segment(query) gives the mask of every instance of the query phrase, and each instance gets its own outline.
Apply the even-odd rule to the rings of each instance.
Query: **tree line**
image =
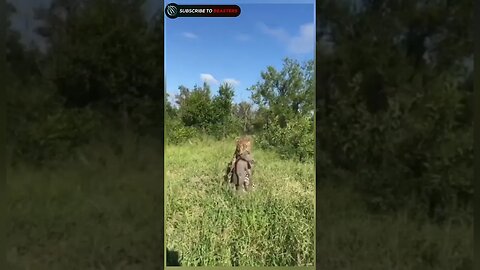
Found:
[[[220,86],[216,95],[212,96],[210,86],[204,82],[203,87],[195,86],[191,89],[181,85],[178,89],[180,93],[175,96],[175,104],[170,103],[167,93],[165,101],[166,111],[166,141],[172,143],[180,143],[199,136],[208,135],[218,138],[234,137],[241,135],[254,135],[259,147],[268,148],[276,151],[286,158],[297,158],[302,161],[314,159],[314,104],[315,100],[314,79],[314,64],[313,60],[302,63],[292,59],[285,58],[281,70],[268,66],[265,71],[261,72],[261,80],[249,88],[251,95],[251,100],[234,103],[233,98],[235,93],[233,85],[225,83]]]
[[[429,218],[440,222],[458,216],[472,219],[473,178],[473,1],[387,1],[367,0],[358,1],[322,1],[318,4],[317,27],[317,114],[316,118],[317,146],[317,166],[320,172],[317,182],[347,182],[361,192],[372,209],[379,211],[395,211],[407,207],[423,218],[425,213]]]

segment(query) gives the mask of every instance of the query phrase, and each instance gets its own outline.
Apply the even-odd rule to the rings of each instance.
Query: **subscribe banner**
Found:
[[[236,17],[240,15],[241,11],[240,7],[237,5],[179,5],[172,3],[167,5],[165,9],[165,13],[168,18],[174,19],[180,17]]]

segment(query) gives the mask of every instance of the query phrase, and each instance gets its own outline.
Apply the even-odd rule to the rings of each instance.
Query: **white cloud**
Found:
[[[259,24],[259,28],[266,34],[271,36],[276,39],[285,44],[290,52],[298,54],[310,53],[314,50],[315,40],[315,27],[313,22],[299,26],[299,32],[292,36],[285,29],[281,28],[273,28],[266,25],[262,23]]]
[[[209,74],[200,74],[200,77],[203,82],[207,82],[206,83],[211,85],[212,84],[217,84],[219,83],[218,80],[215,79],[213,75]]]
[[[210,85],[218,85],[219,83],[219,81],[211,74],[205,73],[199,74],[202,81]],[[234,86],[234,87],[239,85],[240,83],[240,81],[233,78],[225,78],[227,79],[223,79],[222,83],[226,83],[231,85]]]
[[[199,37],[195,34],[190,32],[186,32],[182,33],[182,36],[186,37],[184,38],[192,39],[196,39]]]
[[[249,35],[245,34],[237,34],[235,37],[236,40],[239,41],[248,41],[252,38]]]
[[[231,86],[235,86],[234,87],[239,85],[240,83],[241,82],[237,80],[232,78],[227,78],[223,80],[223,82],[231,85]]]
[[[283,42],[284,42],[288,41],[289,37],[288,33],[283,29],[281,28],[276,28],[270,27],[264,24],[265,23],[261,23],[260,22],[259,27],[264,33],[273,37]]]
[[[315,28],[314,23],[308,23],[310,24],[305,24],[301,26],[300,25],[300,30],[299,34],[295,36],[290,39],[289,48],[292,52],[301,54],[302,53],[308,53],[314,50],[315,42]]]

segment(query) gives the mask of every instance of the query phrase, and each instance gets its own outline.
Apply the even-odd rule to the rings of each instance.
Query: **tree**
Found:
[[[221,126],[223,132],[222,136],[226,136],[228,133],[232,132],[234,119],[233,118],[233,101],[234,91],[233,86],[227,83],[223,83],[219,88],[218,93],[213,99],[213,106],[215,118],[214,123],[217,126]]]
[[[279,152],[283,157],[288,158],[296,157],[301,161],[312,160],[314,151],[314,142],[313,121],[312,116],[314,108],[314,61],[308,61],[302,65],[297,61],[288,58],[284,60],[282,69],[278,71],[273,67],[269,66],[266,71],[261,73],[262,81],[251,87],[253,103],[258,106],[254,124],[260,132],[258,138],[259,144],[264,147],[273,149]]]
[[[472,15],[472,1],[374,1],[368,0],[355,7],[351,1],[322,1],[319,5],[320,16],[318,41],[330,45],[330,50],[317,51],[319,74],[317,83],[319,112],[316,122],[318,146],[317,153],[326,152],[332,161],[332,166],[355,174],[354,183],[365,195],[365,200],[380,209],[394,210],[406,205],[412,197],[419,198],[418,208],[434,214],[432,208],[445,210],[456,201],[469,201],[473,192],[471,182],[472,176],[467,168],[472,166],[472,109],[467,101],[472,97],[466,86],[469,75],[464,63],[473,53],[473,43],[471,27]]]
[[[241,101],[236,107],[236,117],[241,120],[242,124],[243,131],[246,135],[247,134],[252,132],[253,123],[252,123],[254,115],[254,110],[253,112],[252,104],[245,101]]]
[[[284,62],[282,70],[278,71],[272,66],[267,67],[267,70],[261,73],[262,80],[249,89],[252,93],[252,99],[254,103],[259,106],[260,110],[266,113],[264,116],[267,125],[272,122],[274,117],[279,117],[281,127],[285,127],[289,119],[295,116],[304,115],[309,113],[313,110],[314,104],[314,100],[313,61],[309,61],[301,66],[297,61],[286,58]],[[266,107],[269,110],[261,110]]]
[[[214,107],[213,107],[210,89],[208,85],[206,84],[202,87],[198,87],[196,84],[191,91],[187,88],[183,86],[179,87],[180,93],[177,97],[177,104],[179,104],[179,115],[181,119],[185,126],[191,127],[195,127],[204,129],[214,122],[215,118]]]
[[[75,108],[93,107],[105,113],[111,113],[120,114],[125,130],[139,103],[148,100],[160,107],[163,102],[161,78],[163,61],[158,58],[158,49],[153,41],[157,38],[150,30],[146,21],[142,8],[144,1],[137,0],[125,1],[113,0],[83,1],[54,0],[48,10],[38,11],[38,17],[43,20],[43,26],[37,31],[45,37],[49,45],[49,54],[53,71],[53,80],[59,92],[64,98],[67,106]]]
[[[16,9],[12,4],[7,2],[6,5],[6,15],[7,19],[5,52],[7,72],[11,72],[11,76],[7,76],[7,78],[13,78],[18,79],[17,82],[26,83],[39,76],[41,73],[38,63],[43,59],[39,49],[32,44],[31,46],[25,46],[22,42],[20,33],[12,29],[10,19],[11,16],[16,13]]]
[[[232,105],[234,93],[234,90],[232,86],[226,83],[223,84],[219,86],[218,95],[214,97],[213,101],[217,116],[218,116],[218,120],[220,123],[224,123],[230,120],[229,118],[231,117],[232,113],[232,109],[233,105]]]

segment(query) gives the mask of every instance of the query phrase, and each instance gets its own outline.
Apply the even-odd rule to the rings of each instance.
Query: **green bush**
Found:
[[[89,111],[65,110],[46,116],[40,121],[31,123],[23,129],[16,132],[18,135],[12,145],[11,155],[15,159],[22,159],[36,163],[43,163],[58,160],[64,158],[69,155],[74,148],[84,144],[92,137],[95,130],[98,130],[95,117]]]
[[[432,218],[437,219],[457,213],[460,207],[471,213],[473,193],[473,174],[470,168],[473,166],[473,132],[471,126],[465,123],[460,114],[467,109],[464,101],[468,96],[467,92],[462,92],[450,77],[440,76],[424,87],[436,89],[429,92],[419,84],[414,83],[403,92],[399,92],[389,98],[389,107],[382,113],[373,113],[369,111],[356,88],[346,96],[342,94],[328,118],[324,118],[317,127],[317,134],[321,151],[326,151],[331,158],[334,167],[348,171],[356,176],[352,179],[355,187],[364,195],[364,199],[373,209],[385,211],[396,211],[407,206],[419,214],[426,214]],[[409,91],[421,93],[413,96]]]
[[[21,86],[27,88],[19,90],[20,94],[15,92],[15,87],[7,88],[8,106],[7,126],[8,142],[7,150],[9,154],[10,163],[18,160],[22,160],[33,163],[39,164],[58,160],[68,156],[72,149],[87,142],[99,129],[101,120],[99,114],[87,109],[78,110],[64,108],[61,100],[57,98],[54,92],[45,85],[38,85],[39,89],[34,89],[33,85]]]
[[[220,122],[218,123],[214,123],[207,125],[203,131],[204,134],[207,135],[211,136],[217,139],[222,139],[233,136],[234,137],[239,135],[243,133],[242,130],[240,121],[237,119],[232,117],[227,120],[224,121],[224,123]]]
[[[165,141],[172,144],[180,144],[188,141],[197,137],[199,132],[196,128],[192,127],[187,127],[182,124],[182,122],[176,119],[166,119],[165,124]]]
[[[277,118],[259,134],[258,143],[261,147],[268,149],[272,149],[276,151],[284,158],[298,158],[300,161],[313,160],[315,148],[315,137],[313,124],[313,120],[309,117],[298,117],[289,120],[284,128],[281,127]]]

